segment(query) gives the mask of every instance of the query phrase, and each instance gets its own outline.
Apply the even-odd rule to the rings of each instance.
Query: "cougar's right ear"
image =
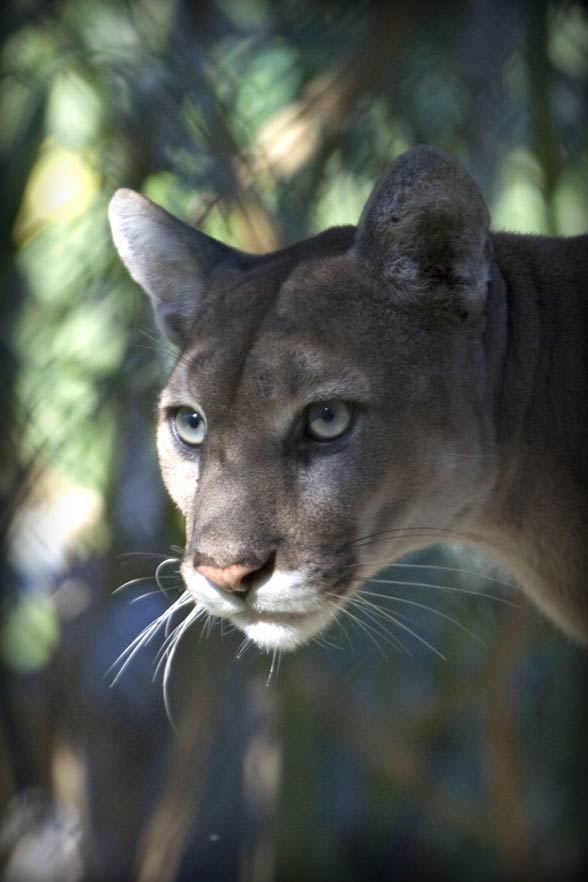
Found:
[[[442,301],[461,315],[480,314],[485,306],[490,268],[489,213],[479,189],[462,164],[435,147],[421,146],[408,151],[393,162],[377,184],[364,209],[356,233],[357,250],[364,268],[385,286],[390,285],[397,297],[429,303]]]
[[[183,223],[148,199],[130,189],[119,189],[112,198],[109,207],[109,217],[113,239],[120,256],[132,277],[143,289],[151,300],[157,323],[165,337],[181,348],[186,344],[191,329],[196,319],[205,282],[210,273],[221,265],[239,266],[247,263],[248,255],[231,248]]]

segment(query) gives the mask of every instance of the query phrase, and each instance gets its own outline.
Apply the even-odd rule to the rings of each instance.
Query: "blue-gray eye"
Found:
[[[197,410],[191,407],[180,407],[176,412],[174,418],[174,424],[177,435],[184,444],[191,446],[198,446],[202,444],[206,436],[206,423],[202,414]]]
[[[306,430],[308,435],[317,441],[327,441],[334,440],[344,434],[350,426],[352,417],[351,408],[345,402],[338,399],[329,399],[312,405],[307,412]]]

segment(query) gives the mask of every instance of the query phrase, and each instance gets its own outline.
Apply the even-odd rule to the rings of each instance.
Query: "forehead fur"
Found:
[[[197,368],[199,363],[222,351],[235,354],[249,350],[259,336],[278,334],[284,339],[301,333],[309,342],[314,333],[323,340],[334,308],[349,311],[350,302],[357,294],[358,277],[353,268],[353,260],[349,257],[353,243],[354,227],[331,229],[318,236],[277,252],[255,258],[246,269],[222,268],[212,275],[202,297],[202,303],[180,360]]]
[[[203,298],[203,302],[185,348],[167,387],[170,396],[201,401],[203,395],[210,401],[227,402],[245,387],[253,386],[267,400],[285,393],[292,398],[317,391],[321,383],[326,391],[363,395],[367,391],[362,371],[363,356],[354,352],[359,338],[358,323],[365,324],[365,334],[373,324],[363,293],[352,249],[355,228],[333,228],[312,239],[258,259],[245,270],[221,270],[212,277]]]

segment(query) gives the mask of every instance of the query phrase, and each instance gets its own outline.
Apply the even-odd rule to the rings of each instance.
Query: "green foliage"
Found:
[[[59,621],[54,605],[49,598],[38,596],[29,596],[23,595],[13,607],[4,615],[0,632],[0,651],[5,663],[19,671],[28,673],[45,667],[50,661],[59,641],[60,631]]]
[[[143,626],[140,609],[166,602],[158,593],[131,607],[110,594],[119,583],[148,575],[131,596],[154,589],[151,565],[114,563],[120,551],[162,552],[182,540],[179,519],[164,498],[153,453],[153,412],[165,353],[141,296],[121,269],[110,240],[105,209],[117,186],[132,186],[204,231],[240,248],[261,252],[336,224],[355,223],[374,182],[390,158],[419,142],[436,143],[466,160],[482,185],[497,229],[572,235],[588,229],[588,131],[585,124],[588,18],[580,2],[435,4],[209,0],[202,4],[153,0],[63,0],[49,4],[10,3],[2,59],[0,148],[5,164],[0,314],[0,393],[5,426],[0,484],[8,540],[0,574],[8,590],[1,633],[1,655],[17,686],[0,738],[14,768],[25,745],[30,769],[54,768],[53,798],[72,801],[87,820],[88,878],[186,879],[181,857],[188,853],[202,878],[208,878],[220,829],[228,879],[241,867],[266,867],[266,879],[277,842],[277,879],[368,879],[362,856],[377,877],[417,878],[422,869],[458,880],[514,878],[518,870],[570,867],[577,857],[581,821],[572,752],[584,746],[574,705],[583,665],[527,619],[512,638],[516,612],[436,591],[438,608],[491,640],[487,649],[439,616],[415,613],[414,627],[446,654],[444,663],[411,644],[412,655],[383,659],[366,634],[332,635],[343,651],[311,650],[289,664],[274,691],[262,689],[264,659],[233,663],[233,637],[189,642],[173,673],[183,722],[176,742],[158,706],[148,646],[112,691],[104,683],[104,672]],[[35,739],[30,717],[45,713],[44,698],[23,698],[18,675],[52,674],[59,700]],[[249,797],[244,783],[253,768],[276,793],[283,755],[282,797],[263,809],[261,796]],[[62,589],[74,567],[82,573],[88,597],[78,608]],[[567,701],[544,713],[552,683],[565,681]],[[480,570],[434,551],[426,564]],[[490,768],[512,776],[512,788],[497,789]],[[162,586],[177,588],[178,574],[168,567]],[[451,584],[471,588],[471,578],[462,574]]]

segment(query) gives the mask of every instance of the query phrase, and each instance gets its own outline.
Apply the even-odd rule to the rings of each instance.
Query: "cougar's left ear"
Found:
[[[357,228],[356,243],[359,259],[380,282],[393,286],[397,296],[413,299],[433,294],[463,315],[478,314],[484,309],[490,269],[489,213],[477,186],[462,165],[437,148],[417,147],[396,159],[377,184],[364,209]]]
[[[243,266],[248,260],[248,255],[231,248],[183,223],[143,196],[129,189],[119,189],[110,202],[109,217],[114,243],[132,278],[140,285],[150,298],[158,324],[165,337],[180,347],[185,346],[197,315],[207,277],[221,265]]]

